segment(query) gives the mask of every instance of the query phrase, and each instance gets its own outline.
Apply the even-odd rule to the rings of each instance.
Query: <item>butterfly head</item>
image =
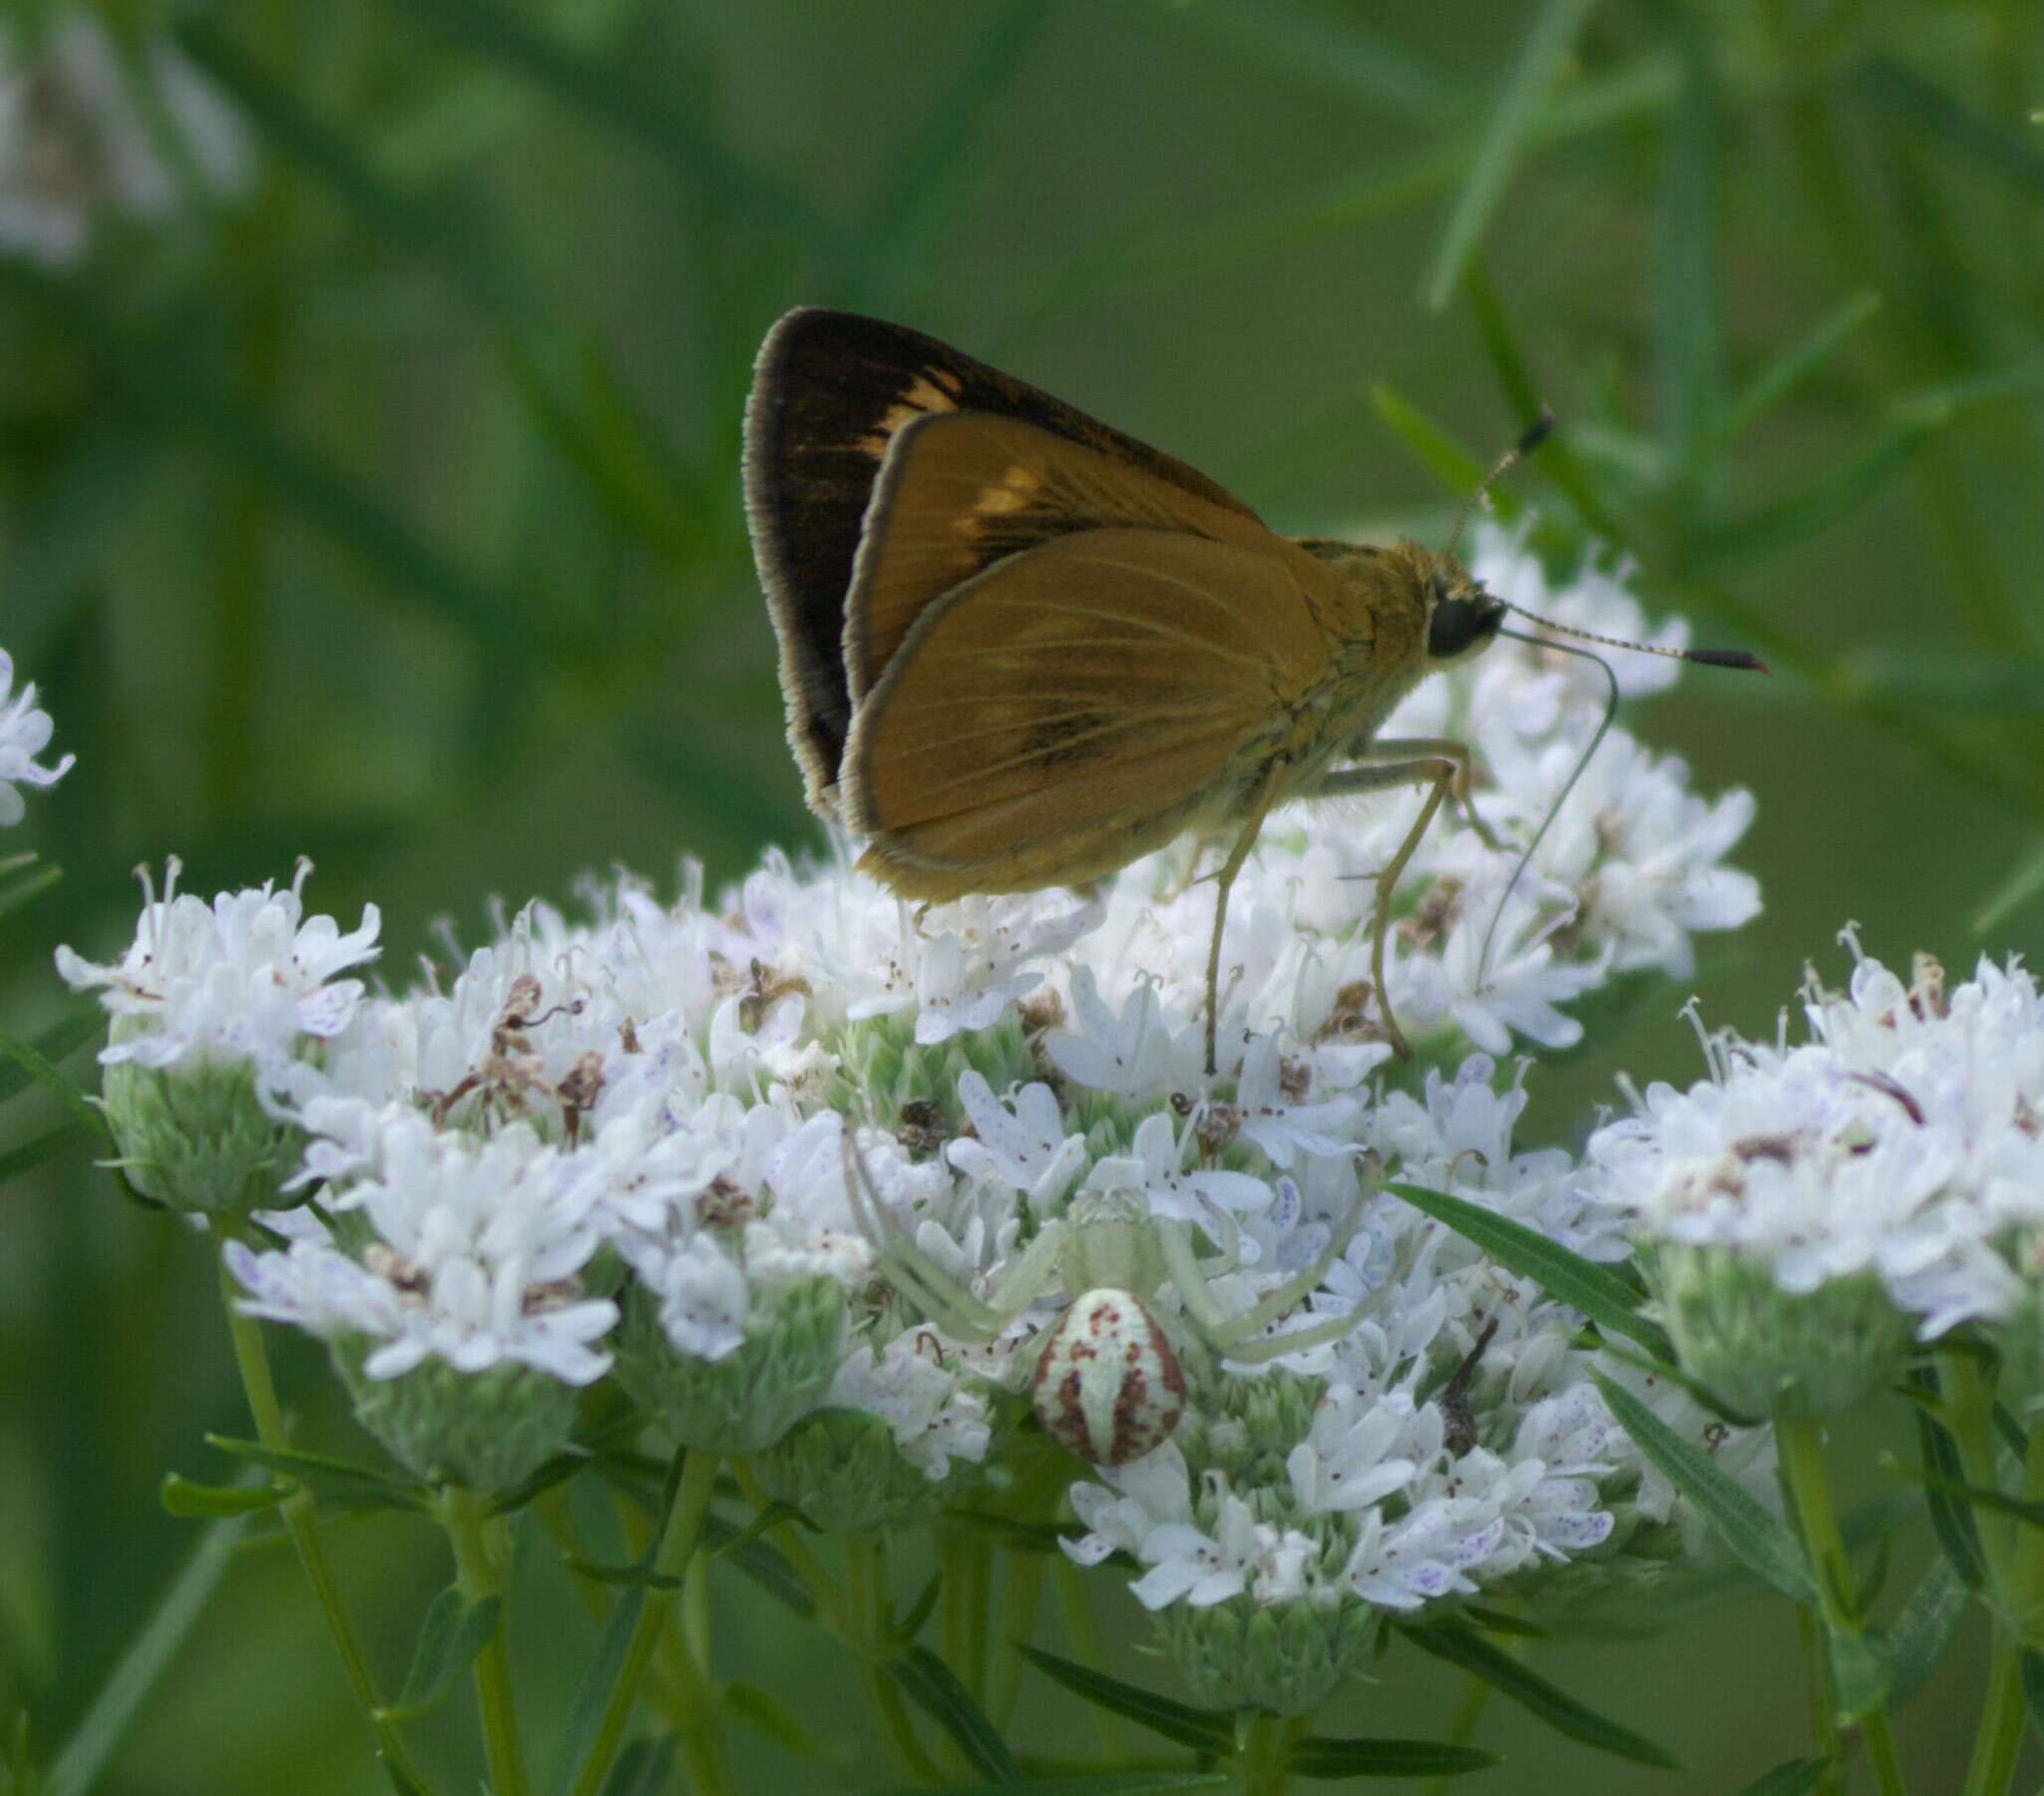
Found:
[[[1455,665],[1477,654],[1493,640],[1504,622],[1507,606],[1490,596],[1450,554],[1431,554],[1422,580],[1429,607],[1426,644],[1430,667],[1438,668]]]

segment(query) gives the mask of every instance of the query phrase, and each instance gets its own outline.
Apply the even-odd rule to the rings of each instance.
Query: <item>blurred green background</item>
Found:
[[[1592,534],[1638,557],[1644,598],[1774,662],[1773,681],[1694,673],[1633,727],[1689,758],[1700,790],[1753,786],[1760,819],[1735,859],[1761,876],[1767,913],[1699,972],[1708,1019],[1768,1034],[1809,958],[1841,981],[1840,923],[1892,965],[2033,947],[2044,871],[2044,30],[2034,0],[1548,0],[1544,5],[746,0],[267,0],[261,5],[106,9],[133,45],[161,30],[240,120],[243,177],[222,187],[188,165],[170,217],[99,209],[74,261],[0,260],[0,636],[80,761],[12,836],[65,874],[0,933],[6,1026],[32,1034],[65,1012],[52,945],[108,959],[133,930],[135,864],[179,853],[194,891],[285,877],[310,854],[312,909],[384,908],[387,978],[485,928],[490,898],[568,897],[578,873],[624,864],[670,885],[682,854],[731,879],[769,842],[814,843],[782,737],[771,648],[737,498],[738,417],[759,335],[791,303],[847,304],[931,330],[1193,462],[1289,531],[1444,530],[1455,494],[1415,449],[1417,415],[1485,458],[1547,397],[1558,440],[1515,479],[1563,567]],[[28,1710],[39,1752],[62,1742],[195,1537],[155,1501],[165,1467],[224,1478],[201,1432],[244,1433],[203,1241],[123,1206],[77,1134],[0,1192],[0,1711]],[[379,1786],[291,1564],[274,1550],[237,1567],[99,1786],[109,1791],[367,1791]],[[1677,1619],[1663,1638],[1548,1648],[1540,1666],[1683,1754],[1677,1775],[1601,1760],[1501,1711],[1479,1737],[1515,1755],[1486,1789],[1731,1790],[1806,1743],[1791,1618],[1756,1602]],[[341,1535],[350,1598],[393,1681],[440,1559],[421,1531],[381,1520]],[[1701,1069],[1673,995],[1629,1033],[1534,1081],[1544,1131],[1569,1139],[1618,1071],[1688,1081]],[[824,1733],[853,1690],[841,1661],[729,1590],[728,1667],[796,1694]],[[1943,1672],[1898,1724],[1921,1788],[1954,1787],[1976,1695],[1970,1658]],[[1326,1729],[1422,1733],[1448,1725],[1453,1682],[1397,1654]],[[579,1611],[541,1569],[523,1625],[539,1647],[586,1637]],[[349,1443],[315,1355],[284,1352],[313,1439]],[[581,1669],[532,1652],[541,1740]],[[35,1139],[60,1117],[31,1095],[0,1116],[0,1149]],[[12,61],[63,14],[13,1]],[[1873,1494],[1884,1440],[1845,1439]],[[881,1780],[858,1747],[820,1781]],[[0,153],[0,190],[30,179],[19,139]],[[748,1743],[759,1787],[791,1761]],[[1161,1679],[1129,1646],[1112,1668]]]

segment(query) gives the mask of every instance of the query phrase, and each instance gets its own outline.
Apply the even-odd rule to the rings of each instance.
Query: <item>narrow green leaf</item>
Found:
[[[1919,1399],[1914,1405],[1927,1506],[1933,1532],[1953,1572],[1968,1590],[1983,1590],[1988,1579],[1985,1559],[1970,1506],[1948,1494],[1950,1487],[1964,1487],[1963,1471],[1956,1444]],[[1926,1368],[1912,1375],[1911,1388],[1921,1396],[1935,1397],[1935,1374]]]
[[[620,1585],[637,1585],[654,1589],[679,1589],[685,1580],[681,1576],[662,1574],[647,1565],[604,1565],[568,1555],[563,1562],[574,1574],[594,1582]]]
[[[1501,1634],[1530,1639],[1550,1639],[1554,1637],[1551,1629],[1519,1615],[1471,1602],[1462,1606],[1458,1613],[1472,1625],[1484,1633]]]
[[[85,1796],[101,1787],[108,1766],[145,1702],[173,1664],[227,1570],[247,1524],[244,1516],[215,1520],[204,1531],[170,1587],[138,1631],[38,1787],[37,1796]]]
[[[1720,420],[1719,441],[1729,445],[1766,416],[1882,306],[1881,294],[1870,289],[1857,292],[1825,317],[1806,334],[1787,345],[1764,363],[1734,396]]]
[[[838,1742],[815,1734],[780,1697],[755,1684],[735,1679],[723,1684],[722,1703],[735,1721],[793,1755],[821,1762],[834,1760],[839,1752]]]
[[[1736,1796],[1805,1796],[1823,1780],[1832,1768],[1829,1760],[1818,1758],[1785,1761],[1742,1789]]]
[[[1613,1755],[1664,1768],[1680,1768],[1680,1762],[1658,1745],[1576,1700],[1470,1630],[1454,1625],[1411,1625],[1398,1630],[1424,1650],[1468,1672],[1568,1737]]]
[[[104,1117],[79,1085],[27,1042],[0,1028],[0,1052],[26,1076],[52,1094],[106,1151],[115,1152],[117,1147]]]
[[[639,1736],[627,1741],[619,1751],[602,1787],[600,1796],[661,1796],[669,1789],[674,1765],[678,1756],[676,1740],[671,1733],[655,1737]]]
[[[1853,79],[1853,89],[1860,97],[1880,105],[1921,132],[1962,153],[2031,194],[2044,194],[2044,154],[2016,135],[2003,131],[1909,68],[1883,55],[1869,58]]]
[[[1427,303],[1434,312],[1443,309],[1461,282],[1468,260],[1524,154],[1532,127],[1593,4],[1593,0],[1547,0],[1527,37],[1514,66],[1488,112],[1485,127],[1460,190],[1450,210],[1425,293]]]
[[[947,1732],[970,1768],[999,1785],[1019,1784],[1022,1772],[1004,1738],[951,1668],[927,1647],[916,1645],[885,1660],[888,1672],[905,1692]]]
[[[2044,1658],[2033,1647],[2022,1650],[2019,1661],[2019,1676],[2025,1705],[2032,1729],[2044,1734]]]
[[[1486,469],[1447,432],[1387,385],[1374,383],[1371,393],[1379,418],[1449,491],[1466,494],[1481,480]]]
[[[322,1497],[331,1496],[346,1502],[414,1509],[427,1508],[428,1488],[421,1482],[341,1459],[207,1433],[206,1443],[233,1457],[293,1479]]]
[[[1969,1604],[1969,1592],[1948,1560],[1942,1556],[1932,1562],[1887,1632],[1894,1663],[1887,1707],[1890,1713],[1898,1712],[1925,1682],[1951,1644],[1959,1619]]]
[[[1828,1629],[1828,1653],[1836,1681],[1836,1715],[1841,1724],[1849,1725],[1882,1708],[1893,1681],[1894,1668],[1891,1650],[1879,1636],[1869,1633],[1843,1634]]]
[[[62,881],[62,869],[50,864],[0,888],[0,918],[4,918],[23,908]],[[9,867],[1,871],[12,873],[17,868]],[[30,857],[19,857],[25,861]]]
[[[1663,1331],[1639,1313],[1640,1295],[1608,1267],[1590,1261],[1534,1229],[1473,1202],[1421,1186],[1395,1181],[1384,1187],[1470,1241],[1513,1272],[1536,1280],[1550,1296],[1581,1311],[1602,1330],[1632,1339],[1658,1355],[1668,1352]]]
[[[41,1163],[66,1143],[78,1135],[82,1126],[74,1117],[0,1154],[0,1183],[4,1183]]]
[[[2044,385],[2044,355],[2032,355],[1989,369],[1905,389],[1891,398],[1892,409],[1899,415],[1935,415],[1973,405],[1988,404],[2029,395]]]
[[[1977,934],[1988,934],[1998,930],[2008,917],[2025,906],[2044,889],[2044,841],[2040,841],[1993,893],[1972,920],[1971,929]]]
[[[1706,41],[1686,8],[1655,8],[1650,15],[1670,43],[1682,72],[1681,88],[1660,140],[1660,191],[1652,249],[1655,409],[1660,438],[1692,487],[1702,478],[1706,444],[1714,438],[1723,397],[1716,248],[1719,104]]]
[[[288,1492],[272,1486],[241,1484],[229,1486],[202,1485],[171,1472],[166,1474],[159,1487],[159,1498],[167,1512],[180,1518],[213,1520],[247,1515],[275,1507]]]
[[[1229,1772],[1156,1770],[1143,1772],[1051,1777],[997,1784],[897,1787],[860,1791],[856,1796],[993,1796],[996,1791],[1005,1796],[1136,1796],[1222,1786],[1235,1781]]]
[[[1898,471],[1941,425],[1942,417],[1914,416],[1895,421],[1858,452],[1806,489],[1697,536],[1681,569],[1684,578],[1717,574],[1729,568],[1774,556],[1821,533],[1858,508]]]
[[[704,1519],[702,1539],[706,1551],[737,1570],[764,1592],[795,1613],[807,1618],[815,1614],[815,1601],[788,1558],[765,1541],[736,1538],[741,1534],[736,1525],[713,1512]]]
[[[442,1702],[481,1653],[499,1623],[502,1602],[495,1594],[473,1604],[466,1602],[458,1588],[449,1585],[429,1605],[402,1689],[393,1702],[379,1710],[379,1717],[390,1722],[408,1722],[428,1714]]]
[[[1813,1604],[1817,1592],[1802,1548],[1790,1531],[1700,1449],[1671,1430],[1640,1399],[1595,1368],[1591,1374],[1615,1416],[1637,1447],[1703,1515],[1736,1557],[1774,1589],[1800,1603]]]
[[[1502,1762],[1498,1755],[1472,1747],[1420,1740],[1351,1738],[1308,1736],[1293,1744],[1285,1768],[1296,1776],[1324,1780],[1367,1777],[1448,1777],[1480,1770]]]
[[[570,1789],[593,1744],[613,1690],[621,1674],[629,1644],[647,1595],[645,1584],[631,1584],[613,1610],[604,1627],[578,1687],[558,1742],[556,1762],[561,1769],[552,1786],[564,1792]]]
[[[1020,1640],[1015,1648],[1039,1670],[1092,1705],[1135,1722],[1197,1752],[1224,1754],[1233,1750],[1234,1718],[1225,1713],[1197,1708],[1126,1683]]]
[[[104,1038],[107,1026],[106,1013],[96,1004],[88,1004],[73,1011],[32,1039],[30,1046],[41,1063],[54,1066],[62,1063],[82,1046]],[[0,1101],[5,1101],[24,1089],[35,1076],[30,1062],[0,1061]],[[95,1134],[105,1139],[104,1131],[95,1129]]]

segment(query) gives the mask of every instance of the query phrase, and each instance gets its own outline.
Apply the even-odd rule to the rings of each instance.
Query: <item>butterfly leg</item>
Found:
[[[1402,1058],[1412,1059],[1412,1050],[1398,1026],[1389,1001],[1386,979],[1386,948],[1391,918],[1391,898],[1397,882],[1445,797],[1467,778],[1467,749],[1460,743],[1426,744],[1455,751],[1343,769],[1330,774],[1317,789],[1316,796],[1353,794],[1431,782],[1432,786],[1420,814],[1388,865],[1376,875],[1378,889],[1373,922],[1372,973],[1387,1039]]]
[[[1290,764],[1286,756],[1275,756],[1257,793],[1232,851],[1215,876],[1217,888],[1215,919],[1207,963],[1207,1013],[1205,1047],[1205,1069],[1210,1078],[1216,1071],[1218,1003],[1218,979],[1225,917],[1231,888],[1256,840],[1263,820],[1273,803],[1284,771]]]
[[[1457,767],[1450,794],[1469,825],[1486,847],[1496,851],[1503,846],[1474,808],[1470,787],[1470,751],[1467,744],[1452,738],[1392,738],[1373,741],[1365,758],[1367,763],[1405,763],[1420,760],[1449,760]]]

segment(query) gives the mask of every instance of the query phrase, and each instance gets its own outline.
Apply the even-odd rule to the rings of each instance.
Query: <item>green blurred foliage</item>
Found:
[[[1955,965],[2037,940],[2044,831],[2044,47],[2035,0],[1570,0],[1390,9],[1337,0],[915,0],[820,6],[809,0],[287,0],[159,11],[127,0],[123,28],[164,26],[244,116],[254,155],[249,189],[166,226],[104,219],[75,267],[0,267],[0,641],[39,684],[77,767],[15,834],[65,873],[0,935],[5,1019],[26,1033],[64,1014],[51,945],[110,956],[132,929],[135,864],[179,853],[194,891],[283,877],[308,853],[314,909],[383,907],[390,978],[510,905],[619,862],[667,881],[684,853],[729,880],[768,842],[809,844],[737,496],[737,424],[754,345],[790,303],[849,304],[924,326],[1210,470],[1287,531],[1441,530],[1454,499],[1386,422],[1379,387],[1479,456],[1506,442],[1542,396],[1562,420],[1555,443],[1514,481],[1564,560],[1593,534],[1637,557],[1647,598],[1774,662],[1772,682],[1693,672],[1643,732],[1690,757],[1699,787],[1754,786],[1761,818],[1738,858],[1761,875],[1769,911],[1698,976],[1708,1018],[1765,1034],[1810,956],[1839,978],[1845,919],[1892,965],[1925,946]],[[26,1707],[44,1752],[63,1740],[197,1536],[154,1501],[165,1468],[223,1479],[202,1431],[243,1432],[203,1243],[119,1200],[82,1132],[0,1195],[0,1713]],[[100,1788],[135,1792],[377,1789],[362,1737],[284,1551],[244,1553]],[[1542,1668],[1683,1752],[1684,1776],[1597,1760],[1511,1713],[1484,1722],[1514,1787],[1729,1790],[1804,1748],[1795,1642],[1782,1610],[1754,1602],[1675,1622],[1672,1637],[1548,1650]],[[349,1599],[394,1686],[439,1559],[414,1526],[382,1517],[340,1532]],[[727,1588],[718,1651],[828,1735],[850,1680],[813,1633]],[[1565,1135],[1616,1071],[1688,1080],[1699,1065],[1669,1006],[1541,1085],[1541,1121]],[[1328,1729],[1440,1733],[1457,1699],[1448,1674],[1399,1658]],[[1940,1673],[1900,1725],[1927,1789],[1959,1761],[1974,1697],[1965,1665]],[[535,1648],[592,1636],[570,1590],[537,1573],[518,1626]],[[349,1439],[315,1354],[285,1348],[282,1369],[313,1441]],[[535,1739],[560,1722],[577,1667],[528,1652]],[[63,1120],[34,1097],[7,1106],[3,1150]],[[815,1774],[853,1784],[884,1775],[858,1750]],[[1017,1735],[1065,1710],[1033,1688]],[[750,1776],[786,1775],[786,1757],[748,1745]],[[435,1749],[461,1765],[459,1713]]]

